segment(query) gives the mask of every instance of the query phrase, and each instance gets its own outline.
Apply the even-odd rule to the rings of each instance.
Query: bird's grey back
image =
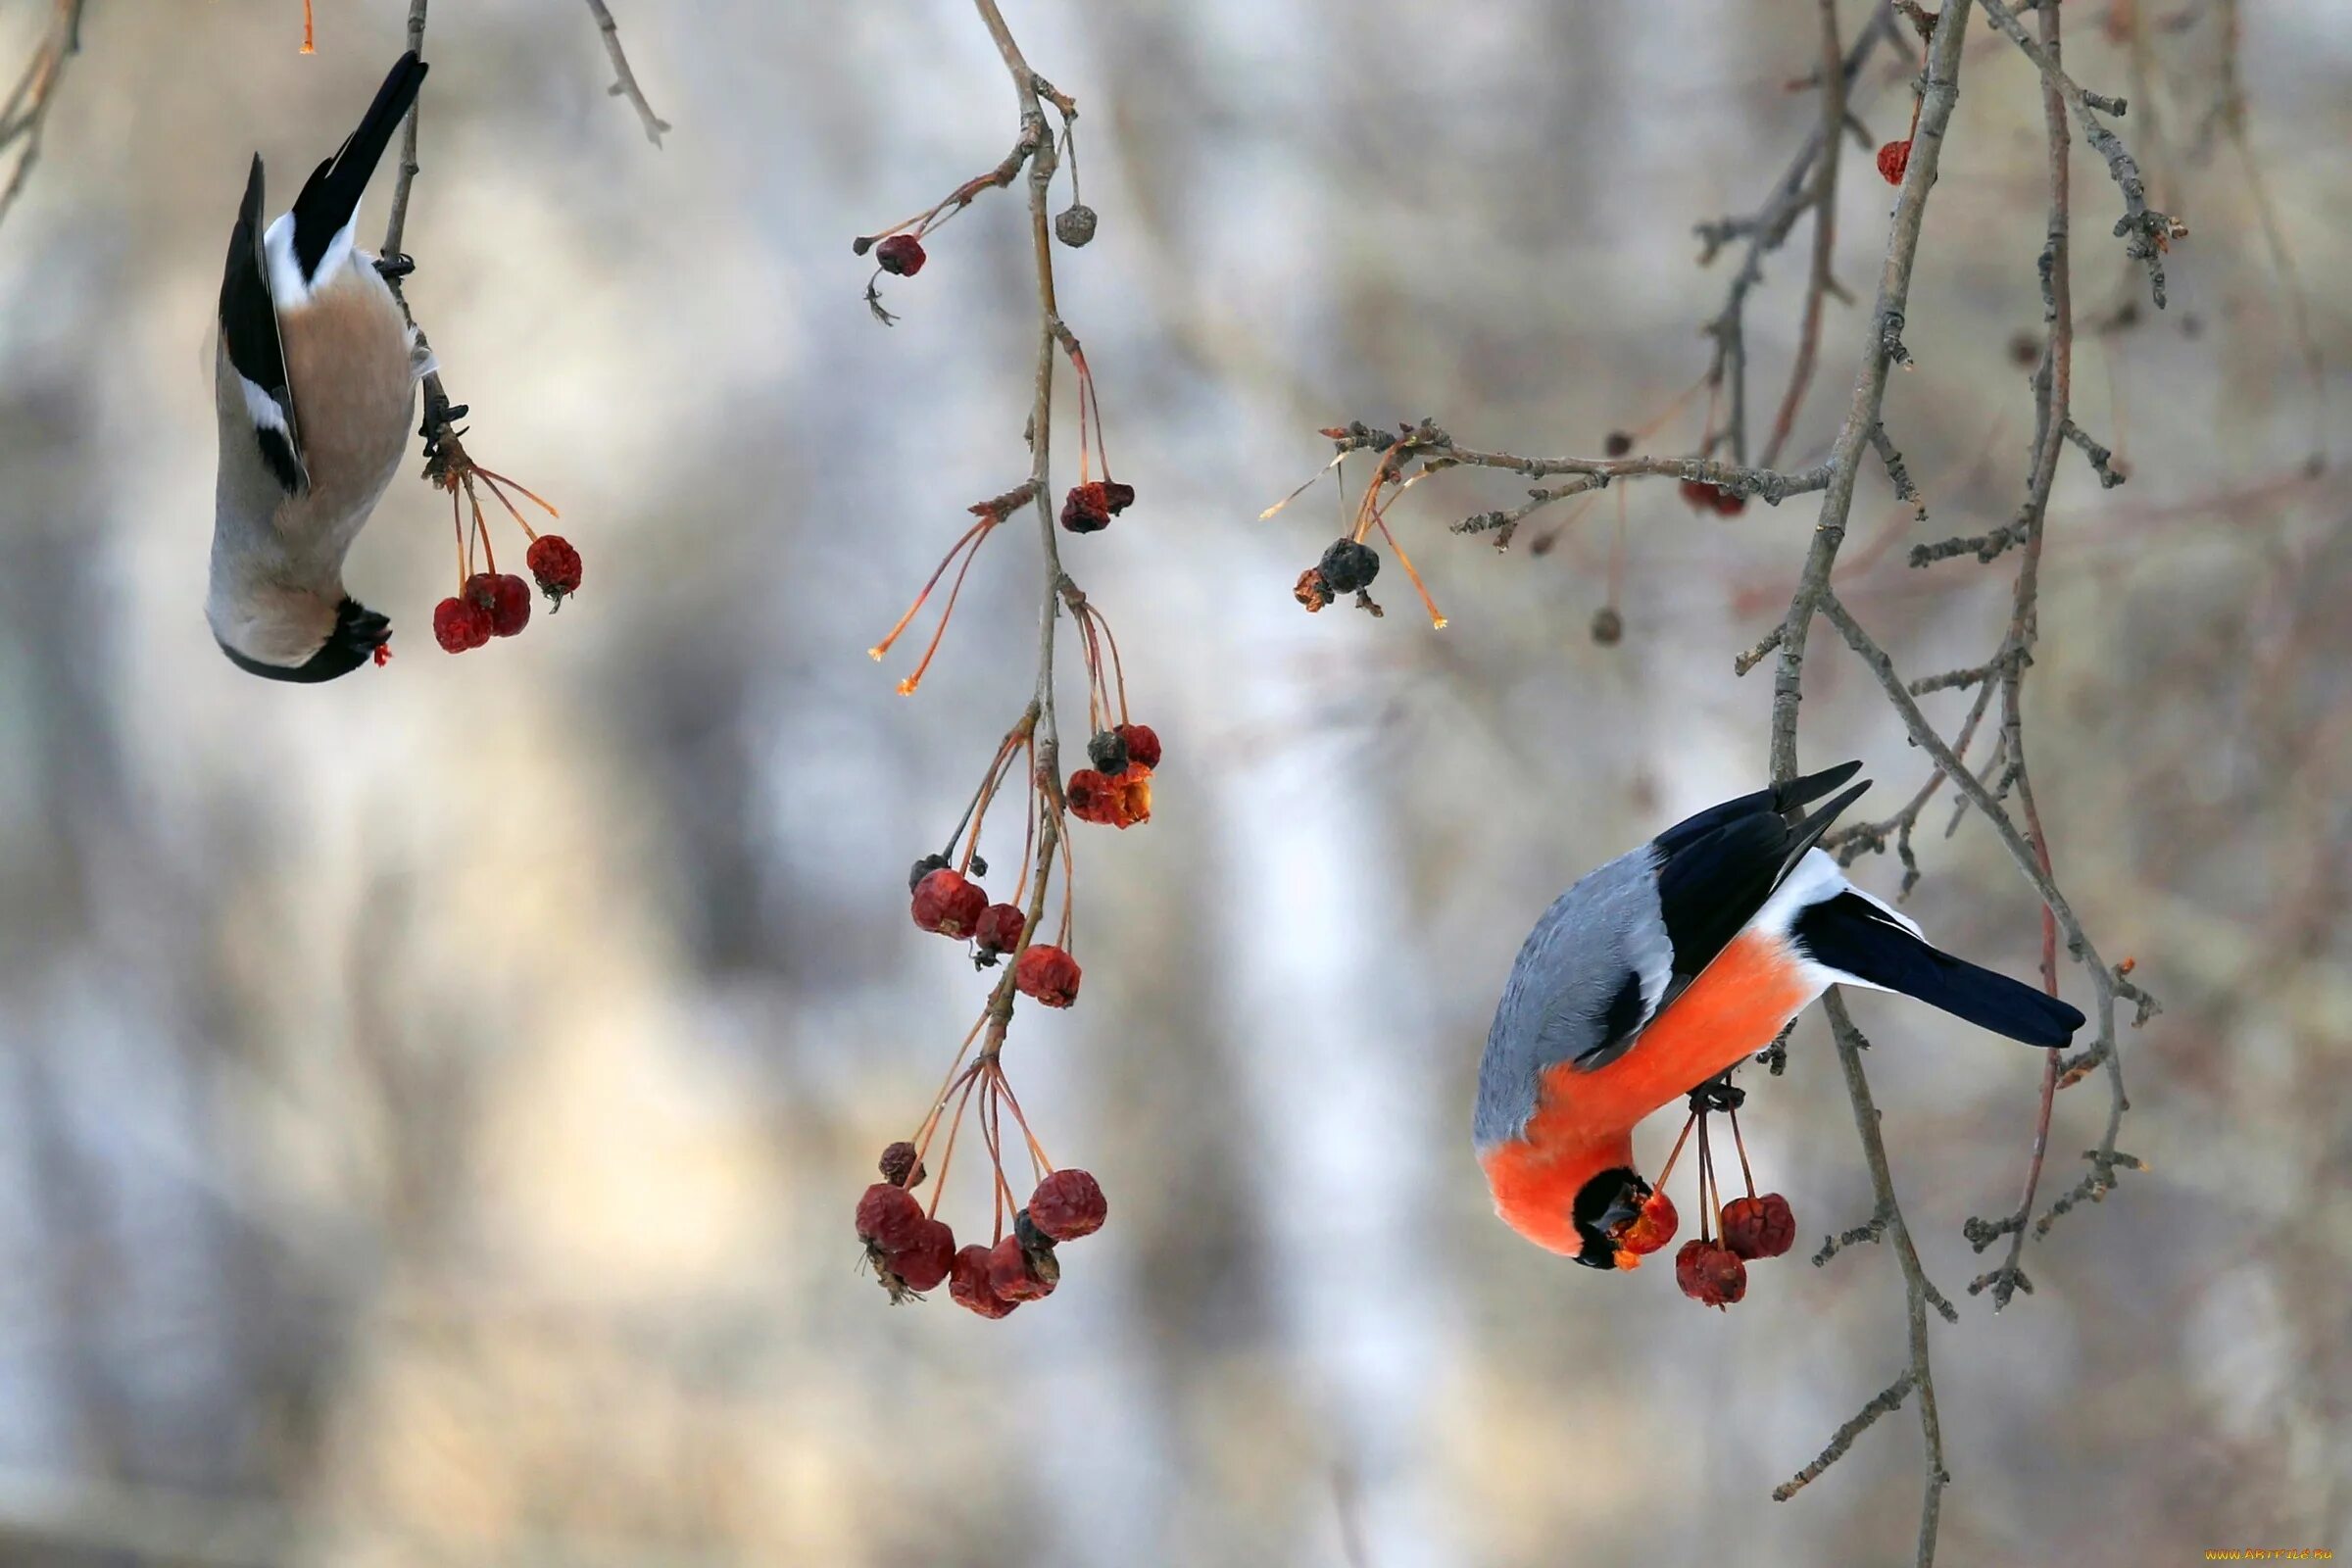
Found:
[[[1474,1138],[1481,1151],[1521,1134],[1536,1110],[1542,1070],[1595,1049],[1605,1042],[1603,1020],[1631,975],[1639,979],[1643,1015],[1656,1006],[1672,977],[1673,946],[1663,919],[1656,885],[1656,851],[1646,844],[1587,874],[1551,905],[1528,936],[1507,977],[1483,1056],[1474,1112]]]

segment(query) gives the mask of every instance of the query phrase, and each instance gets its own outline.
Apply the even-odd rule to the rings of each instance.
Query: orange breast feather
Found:
[[[1594,1173],[1632,1160],[1631,1130],[1640,1120],[1766,1046],[1819,991],[1805,979],[1782,939],[1748,931],[1738,938],[1645,1029],[1626,1054],[1597,1071],[1579,1072],[1563,1062],[1544,1070],[1538,1107],[1523,1138],[1491,1149],[1483,1159],[1499,1213],[1527,1238],[1555,1251],[1574,1252],[1580,1245],[1569,1216],[1576,1194]]]

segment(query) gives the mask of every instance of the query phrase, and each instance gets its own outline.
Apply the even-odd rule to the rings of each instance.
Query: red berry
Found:
[[[1125,743],[1129,761],[1154,770],[1161,762],[1161,744],[1154,730],[1149,726],[1138,724],[1122,724],[1115,727],[1114,733]]]
[[[912,1239],[903,1248],[888,1253],[886,1265],[907,1290],[920,1292],[934,1289],[949,1277],[956,1250],[952,1230],[945,1222],[925,1217],[913,1228]]]
[[[989,1285],[1000,1299],[1012,1302],[1041,1298],[1052,1292],[1054,1283],[1034,1267],[1016,1236],[1008,1234],[996,1243],[988,1255]]]
[[[1001,1319],[1014,1310],[1018,1303],[999,1298],[991,1283],[991,1248],[981,1244],[970,1244],[957,1250],[952,1261],[949,1287],[952,1300],[988,1319]]]
[[[916,1240],[918,1224],[925,1218],[920,1202],[904,1188],[885,1181],[868,1186],[858,1204],[856,1215],[857,1232],[860,1240],[873,1245],[887,1255],[904,1250]]]
[[[1723,1244],[1744,1260],[1783,1255],[1792,1248],[1796,1229],[1792,1211],[1785,1197],[1776,1193],[1757,1198],[1741,1198],[1724,1205],[1722,1214]]]
[[[1715,509],[1717,492],[1714,487],[1702,481],[1691,479],[1684,479],[1678,483],[1678,492],[1684,501],[1695,511],[1708,512]]]
[[[491,639],[493,618],[488,611],[465,599],[452,597],[443,599],[435,608],[433,618],[434,634],[439,646],[448,653],[457,654],[483,646]]]
[[[559,606],[564,598],[577,591],[583,578],[581,558],[575,548],[560,535],[544,534],[534,540],[526,555],[526,564],[552,604]]]
[[[1639,1214],[1617,1240],[1618,1246],[1630,1252],[1645,1255],[1659,1250],[1672,1240],[1678,1225],[1678,1215],[1674,1204],[1663,1191],[1656,1191],[1644,1201]]]
[[[1735,1252],[1717,1243],[1695,1240],[1686,1243],[1676,1257],[1676,1279],[1683,1294],[1706,1305],[1723,1306],[1740,1301],[1743,1296],[1746,1283],[1745,1265]]]
[[[532,603],[529,585],[518,575],[504,572],[494,579],[494,602],[490,607],[494,635],[501,638],[514,636],[527,626],[532,612]]]
[[[902,1140],[887,1146],[879,1162],[879,1169],[886,1182],[899,1187],[910,1189],[920,1185],[927,1174],[913,1143]]]
[[[884,271],[903,276],[911,276],[920,271],[927,258],[924,248],[913,235],[901,233],[886,237],[876,245],[874,253],[877,264]]]
[[[375,666],[383,667],[390,662],[392,655],[388,640],[376,645],[372,652],[372,660]]]
[[[1073,772],[1065,785],[1064,796],[1071,811],[1083,821],[1102,825],[1114,824],[1118,807],[1117,794],[1108,778],[1099,770],[1086,768]]]
[[[1883,177],[1890,184],[1899,186],[1903,181],[1912,145],[1909,139],[1886,142],[1878,151],[1876,157],[1877,167]]]
[[[1037,944],[1025,950],[1016,963],[1015,988],[1049,1007],[1066,1007],[1072,1004],[1079,990],[1081,975],[1080,967],[1069,955],[1058,947]]]
[[[1065,787],[1065,798],[1073,813],[1083,821],[1122,829],[1150,819],[1151,809],[1150,768],[1131,763],[1111,778],[1093,768],[1081,769],[1073,774]]]
[[[1026,1208],[1037,1230],[1054,1242],[1066,1242],[1090,1235],[1102,1227],[1106,1217],[1106,1200],[1096,1178],[1082,1169],[1066,1168],[1050,1173],[1038,1185]]]
[[[997,904],[986,908],[976,924],[973,935],[979,948],[1001,954],[1012,952],[1018,948],[1026,923],[1024,913],[1016,905]]]
[[[1068,493],[1060,517],[1062,527],[1076,533],[1092,533],[1107,526],[1111,516],[1108,488],[1101,480],[1073,487]]]
[[[916,887],[910,904],[913,922],[924,931],[959,939],[971,935],[988,907],[989,900],[984,890],[951,867],[929,872]]]
[[[1747,497],[1727,490],[1715,489],[1712,504],[1718,514],[1726,515],[1737,515],[1743,512],[1747,504]]]

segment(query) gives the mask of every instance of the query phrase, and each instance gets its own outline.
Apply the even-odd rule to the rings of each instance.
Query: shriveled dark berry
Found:
[[[1070,488],[1059,519],[1064,528],[1075,533],[1090,533],[1107,527],[1111,515],[1105,485],[1100,480]]]
[[[1074,204],[1056,216],[1054,225],[1056,237],[1063,243],[1073,248],[1082,248],[1095,236],[1098,220],[1096,211],[1081,203]]]
[[[1634,438],[1629,432],[1621,431],[1611,431],[1606,437],[1604,443],[1604,454],[1611,458],[1623,457],[1631,452],[1634,444]]]
[[[1136,496],[1135,488],[1131,485],[1106,478],[1103,482],[1104,498],[1107,511],[1115,516],[1134,503]]]
[[[1124,771],[1129,762],[1129,751],[1126,739],[1114,729],[1096,732],[1088,744],[1088,759],[1093,767],[1105,776],[1114,775]]]
[[[927,1174],[914,1144],[902,1139],[887,1146],[879,1161],[879,1169],[886,1182],[899,1187],[910,1189],[921,1184]]]
[[[1594,612],[1591,625],[1591,635],[1593,642],[1604,647],[1612,647],[1621,642],[1624,631],[1623,616],[1614,606],[1604,606]]]
[[[1366,588],[1377,578],[1381,564],[1378,553],[1351,538],[1343,538],[1334,542],[1323,555],[1317,568],[1334,595],[1356,592]]]
[[[933,854],[924,857],[913,863],[908,879],[908,887],[910,894],[931,871],[950,867],[951,861],[945,855]]]

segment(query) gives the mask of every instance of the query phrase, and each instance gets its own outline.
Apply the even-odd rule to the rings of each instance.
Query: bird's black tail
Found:
[[[319,164],[292,205],[294,253],[306,279],[315,278],[336,235],[351,222],[373,172],[416,98],[428,67],[411,50],[395,63],[363,120],[334,156]]]
[[[1937,951],[1858,894],[1844,892],[1801,911],[1792,932],[1816,963],[1911,997],[1997,1034],[2036,1047],[2063,1048],[2085,1020],[2082,1011],[2040,991]]]

